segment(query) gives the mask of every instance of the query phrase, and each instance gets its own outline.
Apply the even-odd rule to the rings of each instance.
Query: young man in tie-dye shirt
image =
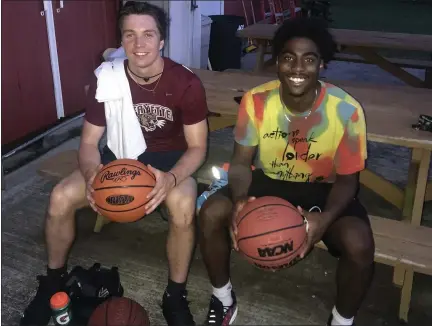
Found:
[[[322,22],[305,18],[286,20],[276,33],[273,42],[274,57],[278,68],[277,79],[256,87],[246,93],[242,99],[235,128],[235,145],[229,173],[229,184],[217,192],[204,203],[199,215],[201,250],[213,289],[207,320],[208,325],[227,325],[232,323],[237,313],[237,301],[230,281],[229,268],[230,244],[226,236],[229,227],[233,246],[237,251],[235,217],[247,202],[262,196],[275,196],[283,198],[296,206],[308,222],[307,240],[295,254],[302,260],[318,241],[323,240],[331,254],[339,258],[336,283],[337,297],[327,325],[351,325],[372,279],[374,255],[374,241],[367,213],[357,197],[359,182],[359,172],[365,168],[367,150],[365,116],[361,105],[341,88],[319,80],[319,71],[333,56],[336,46],[330,33]],[[256,168],[253,172],[250,167],[253,162]]]
[[[249,147],[259,146],[257,167],[262,169],[267,177],[278,180],[297,182],[334,182],[337,174],[345,175],[357,172],[364,168],[366,156],[366,133],[364,116],[362,108],[358,102],[343,90],[329,83],[319,82],[315,99],[310,110],[301,113],[292,111],[282,103],[279,91],[281,83],[278,79],[255,88],[245,94],[240,106],[235,133],[235,139],[238,144]]]

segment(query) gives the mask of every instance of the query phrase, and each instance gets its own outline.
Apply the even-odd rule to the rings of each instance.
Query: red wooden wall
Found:
[[[255,15],[256,23],[264,18],[263,11],[261,5],[261,0],[244,0],[244,4],[246,9],[247,19],[248,19],[249,25],[253,24],[253,19],[251,7],[253,6]],[[241,0],[224,0],[224,15],[232,15],[245,16],[243,6]],[[282,0],[284,9],[288,11],[289,5],[289,0]],[[269,5],[267,0],[264,0],[265,11],[269,13]],[[297,7],[302,0],[296,0]]]
[[[248,21],[249,19],[249,24],[253,24],[253,21],[251,7],[253,5],[256,21],[262,20],[263,18],[261,7],[260,0],[244,0],[247,16]],[[243,6],[241,0],[224,0],[224,15],[232,15],[245,16]]]
[[[45,17],[40,15],[43,8],[43,1],[2,1],[1,46],[2,88],[1,108],[2,118],[2,146],[19,140],[31,133],[44,129],[58,121],[55,102],[46,23]],[[116,19],[119,2],[112,0],[99,0],[97,1],[64,1],[64,8],[57,12],[59,1],[53,1],[54,17],[64,110],[67,117],[85,109],[85,88],[95,68],[99,65],[102,52],[109,47],[117,47],[117,29]]]

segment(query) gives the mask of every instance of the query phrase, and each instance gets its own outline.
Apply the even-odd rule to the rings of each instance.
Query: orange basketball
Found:
[[[288,267],[292,265],[294,259],[298,256],[299,250],[306,242],[306,225],[302,216],[296,208],[292,204],[287,201],[277,197],[265,196],[256,199],[246,205],[237,217],[236,221],[238,229],[237,239],[239,250],[247,260],[259,268],[269,270],[276,270]]]
[[[112,162],[102,167],[102,168],[94,179],[93,186],[94,191],[93,196],[96,206],[102,215],[115,222],[133,222],[143,217],[146,213],[145,204],[149,201],[146,197],[155,186],[155,176],[146,166],[137,160],[129,159],[120,159]]]

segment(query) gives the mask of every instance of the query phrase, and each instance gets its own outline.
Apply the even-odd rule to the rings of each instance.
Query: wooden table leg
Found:
[[[427,68],[425,72],[425,83],[427,88],[432,88],[432,70],[431,68]]]
[[[413,272],[412,268],[408,267],[400,269],[403,270],[403,280],[401,292],[399,312],[399,319],[404,322],[408,322],[408,317],[410,306],[412,290],[414,272]]]
[[[425,202],[432,201],[432,182],[429,182],[426,189],[425,200]]]
[[[365,47],[349,47],[349,51],[357,54],[364,58],[368,62],[372,63],[376,65],[385,71],[389,73],[398,78],[410,86],[420,88],[426,88],[426,83],[422,80],[413,75],[389,61],[370,49]]]
[[[110,223],[110,220],[103,216],[98,214],[97,217],[93,232],[98,233],[99,233],[104,225]]]
[[[5,190],[6,186],[5,188],[4,173],[4,168],[2,163],[1,170],[1,190]]]
[[[258,42],[257,40],[258,46],[257,59],[255,68],[255,72],[261,72],[263,69],[265,52],[266,52],[267,41],[263,40],[259,40]]]
[[[408,171],[407,186],[406,184],[404,195],[404,200],[402,208],[402,217],[408,222],[411,218],[413,207],[416,188],[416,184],[419,168],[420,162],[422,157],[422,153],[421,149],[416,148],[412,149],[411,159]]]
[[[426,68],[425,73],[425,83],[427,88],[432,88],[432,68]],[[432,60],[432,55],[431,53],[430,59]]]
[[[410,165],[408,176],[408,182],[406,187],[403,214],[405,221],[415,225],[420,225],[422,216],[427,184],[429,167],[431,160],[431,151],[424,149],[413,149],[412,158]]]
[[[422,152],[417,179],[417,184],[415,193],[412,213],[411,220],[411,224],[420,225],[422,216],[427,185],[429,168],[431,160],[431,151],[429,150],[423,149]]]
[[[360,173],[360,183],[364,186],[368,188],[390,203],[397,207],[398,209],[402,209],[404,201],[404,192],[396,185],[382,177],[371,171],[366,169]]]
[[[429,167],[431,160],[431,151],[424,149],[412,149],[412,157],[408,173],[408,178],[407,185],[405,189],[404,205],[403,210],[404,221],[409,222],[415,225],[420,225],[422,216],[426,191]],[[413,279],[414,273],[412,269],[403,265],[396,265],[393,274],[393,282],[397,285],[402,286],[399,311],[399,319],[407,323],[410,305]]]

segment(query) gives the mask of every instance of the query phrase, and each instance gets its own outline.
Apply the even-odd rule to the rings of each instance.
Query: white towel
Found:
[[[97,82],[96,99],[100,102],[104,102],[107,128],[107,145],[115,155],[117,159],[126,158],[135,159],[146,150],[147,146],[137,117],[134,110],[132,100],[129,84],[124,67],[124,58],[118,58],[111,62],[104,62],[95,70],[95,74],[98,80]]]

